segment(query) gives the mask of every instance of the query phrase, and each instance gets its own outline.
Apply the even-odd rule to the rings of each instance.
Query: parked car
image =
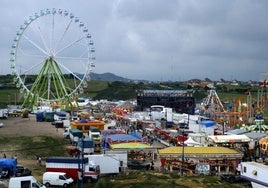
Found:
[[[26,176],[30,176],[32,172],[31,171],[30,169],[26,168],[25,167],[21,165],[17,165],[16,167],[16,171],[15,176],[17,177]]]
[[[129,160],[127,163],[128,168],[133,169],[144,169],[149,170],[151,167],[151,163],[149,162],[137,160]]]
[[[226,174],[221,174],[220,176],[221,180],[224,180],[231,183],[240,183],[245,182],[247,181],[242,178],[241,177],[240,175]]]

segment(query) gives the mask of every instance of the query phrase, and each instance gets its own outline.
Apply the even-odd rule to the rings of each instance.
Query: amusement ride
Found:
[[[211,119],[220,124],[227,124],[231,126],[236,126],[240,127],[249,131],[254,131],[259,130],[264,131],[268,130],[268,126],[265,123],[264,119],[265,111],[267,114],[268,98],[268,73],[267,77],[260,81],[257,91],[252,92],[250,91],[234,100],[234,101],[229,103],[229,106],[223,105],[215,89],[213,88],[210,89],[207,96],[203,101],[201,105],[201,109],[202,115]]]
[[[21,108],[33,109],[37,106],[54,106],[62,108],[71,108],[75,105],[75,101],[79,94],[83,93],[83,88],[87,87],[88,82],[95,66],[94,62],[95,58],[94,54],[95,50],[93,41],[88,29],[80,19],[70,12],[65,10],[49,9],[43,10],[27,18],[16,33],[12,46],[10,60],[10,64],[16,85],[25,98]]]

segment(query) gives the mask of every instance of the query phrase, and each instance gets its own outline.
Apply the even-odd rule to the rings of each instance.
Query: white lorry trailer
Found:
[[[77,181],[79,177],[78,175],[83,166],[84,171],[83,172],[83,181],[87,182],[96,181],[98,180],[100,171],[99,165],[93,162],[88,160],[87,158],[81,159],[82,158],[79,159],[71,157],[47,157],[46,160],[46,172],[64,172],[75,181]],[[78,169],[80,165],[81,169]]]
[[[120,172],[120,161],[119,156],[111,154],[101,154],[99,155],[85,155],[85,158],[88,158],[88,160],[93,161],[98,165],[100,166],[100,175],[109,174],[116,174]]]
[[[101,140],[101,136],[99,128],[95,127],[90,127],[88,134],[88,138],[93,141],[94,141],[95,149],[94,151],[96,152],[100,152],[101,148],[100,144]]]
[[[120,163],[120,168],[123,169],[127,168],[127,166],[128,156],[127,151],[120,151],[108,150],[104,152],[106,153],[105,154],[115,155],[118,156]]]

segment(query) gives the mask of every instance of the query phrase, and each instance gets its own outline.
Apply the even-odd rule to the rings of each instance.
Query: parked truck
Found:
[[[96,152],[100,152],[101,146],[100,148],[101,136],[100,129],[96,127],[90,127],[88,134],[90,140],[93,140],[95,145],[95,150]]]
[[[93,161],[98,165],[99,165],[100,169],[100,173],[101,175],[108,174],[116,174],[120,172],[120,163],[119,156],[111,154],[101,154],[99,155],[85,155],[85,158],[89,158],[87,159]]]
[[[89,131],[88,135],[89,133],[89,138],[95,141],[100,141],[100,129],[96,127],[90,127]]]
[[[73,145],[77,144],[78,140],[83,137],[83,132],[81,130],[77,129],[70,129],[69,132],[70,134],[69,135],[70,141],[72,144]]]
[[[53,117],[55,121],[56,121],[70,120],[70,114],[68,112],[60,111],[61,112],[56,112],[54,113],[54,117]]]
[[[77,143],[77,145],[71,145],[66,147],[66,151],[72,156],[75,157],[79,154],[83,153],[84,154],[94,154],[95,146],[94,141],[93,141],[88,138],[80,139],[82,138],[80,138]]]
[[[59,128],[67,128],[71,126],[70,119],[70,114],[68,112],[60,111],[61,112],[56,112],[54,113],[53,122],[54,125]]]
[[[173,124],[173,120],[172,116],[173,116],[172,108],[161,106],[163,105],[152,105],[150,108],[150,114],[151,120],[157,120],[155,119],[162,120],[166,120],[167,124],[167,126],[171,126]]]
[[[79,139],[77,144],[77,148],[81,153],[83,149],[83,152],[85,154],[94,154],[95,146],[95,145],[94,141],[88,138],[84,138],[86,139]]]
[[[64,172],[75,181],[76,181],[80,178],[82,178],[79,174],[82,174],[81,172],[83,172],[83,182],[88,182],[97,181],[99,177],[100,171],[100,166],[95,163],[87,158],[83,158],[64,157],[50,157],[46,158],[46,172]]]

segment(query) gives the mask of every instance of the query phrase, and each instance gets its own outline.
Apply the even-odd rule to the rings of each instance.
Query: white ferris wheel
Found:
[[[59,9],[45,9],[29,17],[20,27],[15,36],[11,51],[10,63],[16,85],[24,95],[24,101],[22,107],[30,108],[38,103],[45,103],[69,101],[75,98],[78,94],[83,92],[83,88],[87,87],[87,83],[90,79],[90,74],[93,72],[95,56],[94,54],[95,50],[93,41],[88,29],[80,19],[68,11]]]

